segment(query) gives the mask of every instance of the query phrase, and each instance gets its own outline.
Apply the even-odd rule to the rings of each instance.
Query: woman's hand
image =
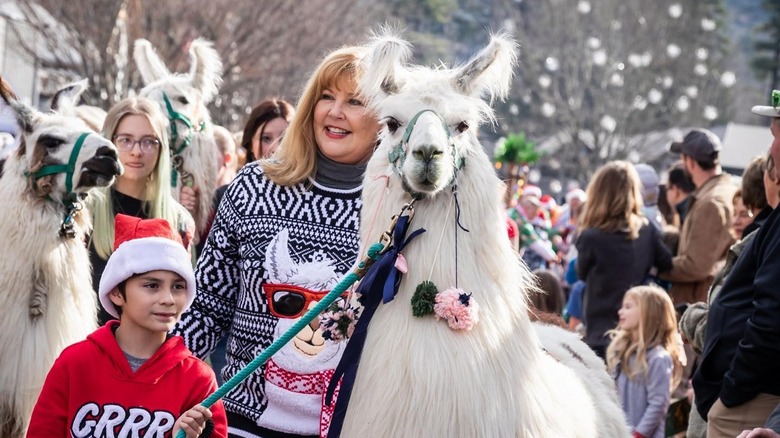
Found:
[[[179,197],[179,201],[194,217],[196,214],[198,209],[199,197],[200,195],[198,190],[193,187],[185,186],[181,188]]]
[[[771,429],[765,428],[757,428],[750,430],[745,430],[736,438],[780,438],[780,434],[777,433]]]
[[[185,432],[187,438],[198,438],[203,431],[207,420],[211,419],[212,415],[211,411],[207,408],[199,404],[187,411],[179,417],[174,425],[172,437],[178,436],[179,429]]]

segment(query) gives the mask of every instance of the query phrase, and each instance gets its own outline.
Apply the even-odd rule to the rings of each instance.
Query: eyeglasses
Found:
[[[771,94],[771,104],[774,108],[778,108],[780,105],[780,90],[773,90]]]
[[[277,284],[265,283],[262,287],[267,299],[271,314],[279,318],[285,318],[292,319],[297,318],[303,314],[309,307],[312,302],[320,301],[330,291],[312,291],[308,289],[288,284]],[[342,296],[347,297],[346,291]]]
[[[130,136],[126,135],[113,136],[114,143],[122,152],[131,152],[137,143],[143,153],[147,153],[151,152],[159,147],[160,143],[156,138],[150,137],[144,137],[137,140]]]

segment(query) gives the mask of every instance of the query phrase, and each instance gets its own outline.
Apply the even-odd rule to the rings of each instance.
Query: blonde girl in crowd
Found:
[[[124,171],[111,187],[95,189],[88,198],[93,219],[93,230],[89,247],[92,266],[93,286],[96,292],[107,260],[114,250],[114,218],[119,213],[144,219],[159,218],[167,220],[180,234],[188,247],[194,231],[194,222],[189,212],[172,198],[170,181],[171,169],[169,147],[165,129],[165,120],[156,102],[140,97],[129,97],[118,102],[109,109],[103,127],[102,134],[116,145]],[[101,326],[113,317],[100,306],[98,319]]]
[[[675,309],[669,295],[661,288],[654,286],[636,286],[626,291],[620,311],[618,327],[610,332],[612,338],[607,350],[607,365],[615,379],[620,400],[634,438],[663,438],[665,434],[665,424],[672,391],[680,381],[685,359],[677,329]]]

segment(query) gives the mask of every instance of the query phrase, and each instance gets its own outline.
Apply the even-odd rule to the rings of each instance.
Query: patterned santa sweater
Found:
[[[232,377],[265,349],[295,322],[296,318],[278,318],[272,314],[267,295],[284,298],[288,291],[303,299],[307,308],[326,292],[332,289],[356,261],[359,242],[358,232],[361,204],[359,187],[349,190],[328,189],[312,179],[305,183],[287,187],[280,186],[267,179],[257,162],[243,168],[228,189],[220,205],[196,270],[197,297],[174,331],[185,339],[186,345],[200,358],[208,356],[222,335],[228,333],[227,366],[221,371],[225,380]],[[328,426],[320,422],[322,398],[332,371],[340,359],[345,344],[323,340],[320,329],[307,327],[272,358],[272,364],[252,374],[223,399],[226,410],[243,416],[268,429],[294,434],[313,435],[324,433]]]

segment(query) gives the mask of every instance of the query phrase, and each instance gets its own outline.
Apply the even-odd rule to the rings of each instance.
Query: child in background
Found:
[[[179,236],[164,219],[144,219],[118,214],[115,220],[115,246],[100,280],[99,297],[105,309],[116,318],[94,332],[85,340],[65,349],[50,370],[33,412],[27,438],[113,436],[173,437],[182,429],[188,438],[200,437],[227,437],[227,427],[225,411],[220,400],[209,410],[198,403],[217,389],[214,373],[210,367],[195,357],[185,346],[181,337],[167,335],[181,315],[193,303],[196,288],[191,259]]]
[[[612,339],[607,350],[607,366],[615,377],[619,397],[628,421],[633,430],[633,438],[663,438],[665,434],[665,423],[672,391],[679,382],[686,357],[681,349],[673,303],[665,291],[655,286],[635,286],[625,293],[619,315],[619,326],[610,332]]]

